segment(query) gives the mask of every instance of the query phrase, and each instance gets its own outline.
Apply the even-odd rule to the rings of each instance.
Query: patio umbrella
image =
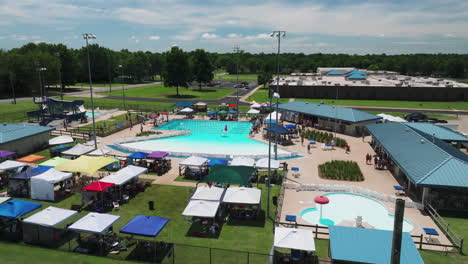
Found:
[[[228,112],[224,110],[220,111],[219,110],[218,114],[227,114]]]
[[[179,111],[182,113],[192,113],[194,110],[190,108],[186,107],[188,108],[185,108]]]
[[[158,115],[154,115],[149,117],[152,119],[156,119],[160,117]]]
[[[227,113],[231,114],[235,114],[238,112],[234,110],[231,110]]]
[[[237,104],[229,104],[229,107],[237,107]]]
[[[249,114],[258,114],[261,112],[255,109],[251,109],[246,113]]]
[[[321,208],[320,206],[320,218],[319,222],[322,218],[322,208],[323,204],[328,204],[329,202],[329,201],[328,197],[324,196],[317,196],[314,198],[314,202],[318,204],[320,204]]]
[[[209,115],[213,115],[219,112],[215,111],[211,111],[207,114]]]

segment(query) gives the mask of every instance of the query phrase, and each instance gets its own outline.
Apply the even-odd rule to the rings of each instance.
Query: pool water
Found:
[[[300,215],[306,221],[312,224],[316,224],[324,226],[337,225],[348,225],[343,223],[343,221],[355,223],[357,217],[362,215],[362,221],[372,226],[377,229],[389,230],[393,230],[394,216],[390,215],[386,207],[378,201],[361,195],[344,193],[328,193],[323,196],[329,197],[329,203],[325,205],[319,205],[315,208],[309,208],[302,211]],[[403,232],[409,232],[413,229],[413,225],[408,221],[404,219],[403,226]],[[320,210],[322,210],[322,218],[320,218]]]
[[[223,157],[227,158],[231,155],[237,156],[268,157],[268,145],[251,139],[248,136],[252,126],[251,122],[215,121],[191,120],[173,120],[158,127],[157,130],[175,130],[192,131],[188,135],[158,139],[121,144],[122,146],[143,151],[165,151],[175,155],[187,156],[188,155],[197,155],[209,157]],[[278,157],[290,157],[291,153],[278,148]],[[274,156],[273,147],[272,143],[272,154]]]
[[[92,118],[92,113],[91,111],[87,111],[85,115],[88,117]],[[94,114],[95,118],[96,117],[102,114],[102,112],[95,111]]]

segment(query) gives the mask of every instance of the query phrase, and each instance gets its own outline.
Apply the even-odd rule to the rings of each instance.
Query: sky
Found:
[[[176,44],[186,51],[201,48],[213,52],[232,52],[234,46],[239,46],[241,50],[254,53],[276,53],[278,40],[269,36],[275,30],[286,30],[286,36],[281,39],[281,52],[369,54],[444,53],[468,53],[468,0],[419,0],[415,1],[357,0],[197,0],[0,0],[0,49],[11,49],[29,42],[62,43],[70,47],[79,48],[85,44],[81,33],[92,33],[98,37],[91,42],[116,50],[124,49],[157,52],[165,52]]]

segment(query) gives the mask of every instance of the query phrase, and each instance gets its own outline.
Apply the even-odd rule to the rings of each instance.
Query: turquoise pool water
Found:
[[[85,115],[88,117],[92,117],[92,112],[91,111],[87,111]],[[102,112],[96,111],[94,113],[95,117],[96,117],[102,114]]]
[[[251,122],[215,121],[191,120],[173,120],[158,127],[157,130],[173,130],[192,131],[188,135],[166,138],[135,142],[122,144],[122,146],[142,151],[165,151],[175,155],[187,156],[190,155],[199,155],[209,157],[227,157],[231,155],[240,156],[263,157],[268,156],[268,145],[251,139],[248,136],[252,126]],[[279,148],[278,149],[278,157],[290,157],[291,153]],[[274,154],[272,146],[272,156]]]
[[[349,225],[347,223],[355,223],[357,217],[362,215],[363,222],[368,224],[377,229],[389,230],[393,230],[394,216],[390,214],[385,206],[376,200],[361,195],[344,193],[328,193],[323,195],[329,198],[329,204],[321,206],[319,205],[315,208],[310,208],[303,210],[300,214],[304,220],[312,224],[318,224],[323,226],[338,225]],[[403,225],[403,232],[409,232],[413,229],[413,225],[405,219]],[[320,219],[320,210],[322,210],[322,216]]]

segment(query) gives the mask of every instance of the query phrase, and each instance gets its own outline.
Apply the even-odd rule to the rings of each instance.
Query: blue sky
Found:
[[[39,42],[62,43],[77,49],[85,44],[80,35],[85,32],[94,33],[98,38],[94,41],[101,45],[114,49],[140,50],[158,52],[165,51],[175,44],[187,50],[202,48],[214,52],[229,52],[237,44],[241,49],[251,52],[275,52],[276,41],[268,36],[272,30],[284,30],[288,33],[282,44],[282,52],[325,53],[345,53],[356,54],[379,53],[395,54],[404,53],[468,53],[468,0],[420,0],[416,1],[352,0],[278,0],[274,1],[258,0],[223,0],[19,0],[0,0],[0,48],[7,49],[18,47],[27,42]]]

